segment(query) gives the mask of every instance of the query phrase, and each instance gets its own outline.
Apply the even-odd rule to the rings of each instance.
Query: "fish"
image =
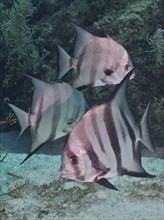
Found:
[[[137,177],[153,177],[155,176],[146,172],[141,163],[141,150],[139,142],[141,142],[152,151],[156,152],[150,136],[148,121],[148,113],[150,102],[148,105],[139,124],[137,124],[127,103],[126,92],[127,85],[133,70],[131,70],[116,88],[110,97],[100,103],[97,104],[88,110],[82,117],[70,133],[65,150],[62,156],[60,172],[61,177],[83,182],[94,182],[114,190],[118,190],[113,184],[108,181],[108,178],[125,175]]]
[[[119,84],[124,77],[133,69],[133,64],[129,55],[125,48],[110,37],[109,36],[105,37],[99,37],[95,36],[76,25],[72,24],[75,29],[77,34],[74,47],[73,58],[69,56],[65,50],[59,45],[57,45],[58,51],[58,73],[59,71],[58,79],[62,79],[69,70],[72,70],[72,75],[71,84],[74,88],[78,88],[87,86],[94,87],[108,85],[112,85]],[[132,77],[130,78],[134,78],[134,71]]]
[[[19,136],[21,136],[24,131],[30,126],[30,132],[31,136],[32,144],[30,152],[22,163],[34,154],[43,144],[48,142],[53,141],[68,134],[72,129],[85,112],[87,108],[87,105],[82,93],[77,90],[68,84],[66,83],[61,83],[51,84],[41,80],[35,78],[30,76],[28,76],[31,80],[33,84],[34,88],[34,92],[33,97],[31,108],[29,112],[24,111],[12,104],[8,103],[9,107],[13,110],[21,126],[21,130]]]

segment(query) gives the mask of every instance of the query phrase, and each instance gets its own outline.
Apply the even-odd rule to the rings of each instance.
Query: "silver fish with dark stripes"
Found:
[[[34,92],[32,104],[31,108],[29,113],[22,110],[11,104],[9,105],[16,115],[20,124],[21,128],[20,136],[26,128],[30,126],[30,130],[32,142],[31,150],[27,157],[26,157],[24,161],[30,157],[33,153],[37,151],[42,144],[45,143],[56,140],[57,139],[68,134],[79,120],[82,116],[86,110],[87,106],[85,100],[83,96],[80,92],[73,88],[67,83],[61,83],[51,84],[35,78],[30,77],[32,81],[34,88]]]
[[[125,48],[108,36],[106,38],[94,36],[88,32],[74,24],[72,25],[76,28],[77,35],[74,48],[73,58],[68,55],[63,48],[58,45],[58,61],[59,77],[57,78],[62,78],[68,71],[72,69],[72,80],[71,85],[76,88],[89,85],[94,87],[99,86],[103,86],[107,84],[111,84],[112,85],[121,83],[121,81],[133,67],[132,62]],[[134,72],[133,74],[132,79],[134,76]]]
[[[113,177],[121,175],[127,175],[141,177],[152,177],[154,176],[147,173],[142,166],[141,161],[141,151],[139,143],[140,141],[152,151],[155,152],[150,136],[148,127],[147,116],[149,107],[149,103],[139,125],[135,121],[133,116],[129,108],[126,98],[126,89],[128,81],[132,73],[132,70],[122,81],[117,87],[110,99],[98,105],[94,106],[86,112],[74,128],[70,134],[65,151],[62,157],[61,174],[62,177],[84,182],[95,182],[111,189],[118,189],[110,183],[107,179]]]

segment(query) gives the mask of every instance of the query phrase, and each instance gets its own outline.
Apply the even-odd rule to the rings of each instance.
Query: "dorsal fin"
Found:
[[[126,89],[128,82],[130,78],[133,73],[134,69],[132,69],[124,78],[117,86],[116,84],[116,88],[114,88],[110,97],[106,97],[102,100],[99,103],[95,104],[95,106],[100,105],[106,102],[112,102],[113,105],[114,103],[114,101],[118,108],[122,107],[121,108],[121,109],[126,106],[127,107],[126,93]],[[109,87],[104,88],[106,89]]]
[[[45,94],[49,87],[49,85],[45,82],[39,79],[38,79],[26,74],[23,74],[30,79],[31,79],[34,89],[33,96],[32,104],[31,108],[31,112],[34,114],[38,111],[37,108],[41,98],[43,97],[43,94]]]
[[[39,79],[33,77],[28,75],[24,75],[31,79],[32,83],[34,87],[34,91],[32,103],[31,110],[32,114],[37,114],[38,118],[40,115],[38,115],[38,109],[40,105],[40,103],[44,102],[42,105],[42,112],[45,112],[49,106],[53,105],[59,98],[59,94],[60,86],[64,91],[65,86],[67,89],[67,84],[65,83],[61,83],[51,84]],[[72,92],[72,88],[70,93],[68,89],[68,94],[73,93]],[[67,99],[67,97],[64,98]],[[68,87],[69,89],[69,86]]]
[[[128,82],[130,78],[133,73],[134,69],[132,69],[124,78],[116,88],[111,96],[111,101],[114,100],[116,101],[117,99],[117,105],[122,105],[123,101],[124,101],[123,98],[124,97],[126,101],[126,89]]]
[[[151,102],[149,102],[143,116],[141,121],[140,124],[140,132],[141,132],[140,136],[140,140],[145,146],[149,148],[149,150],[150,150],[155,153],[156,152],[154,147],[149,133],[148,118],[147,116],[148,114],[150,103]]]
[[[76,32],[77,33],[74,47],[74,51],[73,53],[74,57],[78,57],[81,51],[88,43],[90,41],[94,39],[94,36],[88,32],[86,31],[82,28],[78,26],[73,23],[71,23],[74,28],[75,28]]]

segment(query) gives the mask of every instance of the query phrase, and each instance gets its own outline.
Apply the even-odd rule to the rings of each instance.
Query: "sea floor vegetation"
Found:
[[[144,168],[149,172],[157,176],[154,178],[137,178],[126,176],[113,178],[109,181],[120,189],[118,192],[110,190],[94,183],[79,183],[75,181],[69,181],[59,177],[60,156],[46,155],[34,155],[32,158],[22,165],[19,163],[25,158],[25,154],[15,154],[9,153],[6,159],[0,164],[3,178],[0,181],[0,198],[1,202],[0,215],[1,220],[9,220],[24,219],[28,220],[39,219],[50,220],[59,219],[112,219],[124,219],[149,220],[151,219],[162,220],[164,215],[163,198],[163,193],[164,189],[163,182],[164,175],[163,170],[164,161],[162,159],[154,158],[142,158]]]

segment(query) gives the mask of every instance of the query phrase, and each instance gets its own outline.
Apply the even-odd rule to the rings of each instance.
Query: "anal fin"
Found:
[[[135,177],[151,178],[154,178],[156,176],[151,174],[150,174],[145,171],[146,172],[139,172],[129,171],[125,171],[124,175],[127,175]]]

